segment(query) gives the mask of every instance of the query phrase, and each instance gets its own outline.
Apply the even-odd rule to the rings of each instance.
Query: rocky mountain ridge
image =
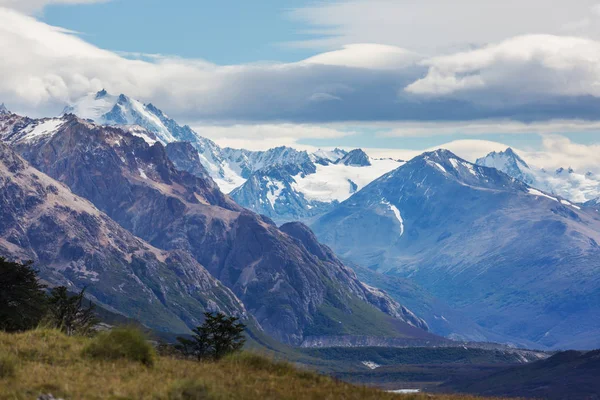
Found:
[[[8,143],[35,167],[67,185],[76,194],[85,198],[127,230],[159,249],[187,251],[214,276],[235,293],[267,333],[284,342],[294,344],[300,343],[307,334],[355,334],[359,332],[378,335],[398,335],[395,324],[399,322],[417,325],[421,323],[387,296],[360,283],[353,272],[342,264],[331,252],[325,250],[304,231],[303,241],[279,229],[268,220],[242,208],[221,192],[214,182],[177,169],[167,155],[167,151],[161,143],[148,144],[144,139],[115,127],[99,126],[69,114],[55,120],[55,128],[33,136],[31,128],[47,122],[10,116],[1,124],[0,139]],[[355,319],[368,316],[378,320],[363,327]],[[183,149],[174,149],[184,159],[190,154]],[[292,232],[303,232],[297,228]]]

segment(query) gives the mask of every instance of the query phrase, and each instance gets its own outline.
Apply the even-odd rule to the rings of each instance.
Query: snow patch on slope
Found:
[[[382,204],[386,205],[394,214],[396,218],[400,224],[400,236],[403,236],[404,232],[404,221],[398,208],[385,199],[382,199]]]
[[[284,186],[281,182],[268,178],[267,187],[266,185],[267,191],[266,196],[273,209],[275,204],[275,203],[281,194],[282,190],[283,190]]]
[[[528,188],[528,190],[529,194],[540,197],[544,197],[552,200],[556,202],[559,202],[558,199],[557,199],[546,194],[536,189],[530,188]]]

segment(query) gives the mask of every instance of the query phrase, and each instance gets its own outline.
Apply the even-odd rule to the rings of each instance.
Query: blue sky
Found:
[[[379,0],[291,1],[93,0],[0,0],[0,51],[11,56],[0,59],[0,100],[17,112],[37,117],[59,114],[65,106],[103,88],[114,94],[124,93],[144,102],[152,102],[171,116],[224,145],[257,149],[283,145],[302,147],[355,147],[417,151],[457,141],[472,157],[508,146],[552,156],[556,164],[596,164],[600,143],[600,8],[597,0],[554,0],[551,8],[545,0],[506,0],[502,2],[463,0]]]
[[[226,0],[222,1],[190,0],[118,0],[108,3],[73,5],[49,5],[40,18],[47,23],[80,32],[86,40],[102,48],[118,51],[173,55],[188,58],[200,58],[219,64],[235,64],[262,61],[297,61],[315,54],[314,50],[286,46],[285,43],[305,39],[311,36],[301,33],[308,28],[303,24],[289,17],[289,10],[310,3],[305,0],[266,0],[254,1]]]

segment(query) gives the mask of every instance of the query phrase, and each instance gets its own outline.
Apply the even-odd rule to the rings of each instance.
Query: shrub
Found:
[[[141,363],[147,366],[152,366],[154,362],[155,353],[153,348],[142,333],[138,329],[129,327],[120,327],[109,331],[101,333],[92,339],[91,343],[84,348],[84,354],[99,360],[113,360],[124,359]]]
[[[168,395],[168,400],[209,400],[213,398],[206,384],[197,381],[189,380],[184,381],[180,381],[175,383],[171,388]]]
[[[9,378],[14,377],[16,372],[16,360],[12,356],[6,355],[0,355],[0,379]]]

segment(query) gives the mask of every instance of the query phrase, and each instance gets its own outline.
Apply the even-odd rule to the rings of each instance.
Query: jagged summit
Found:
[[[10,112],[7,108],[4,103],[1,103],[0,106],[0,115],[9,114],[10,114]]]
[[[345,156],[337,161],[337,164],[341,164],[349,166],[358,166],[362,167],[367,166],[372,166],[369,156],[361,149],[355,149],[346,154]]]
[[[103,98],[107,96],[108,95],[108,91],[107,93],[106,89],[102,89],[102,90],[96,93],[95,99],[98,100]]]
[[[530,167],[513,149],[509,147],[503,152],[493,152],[484,157],[477,160],[475,164],[487,167],[494,168],[526,183],[532,185],[536,180],[534,174]]]

